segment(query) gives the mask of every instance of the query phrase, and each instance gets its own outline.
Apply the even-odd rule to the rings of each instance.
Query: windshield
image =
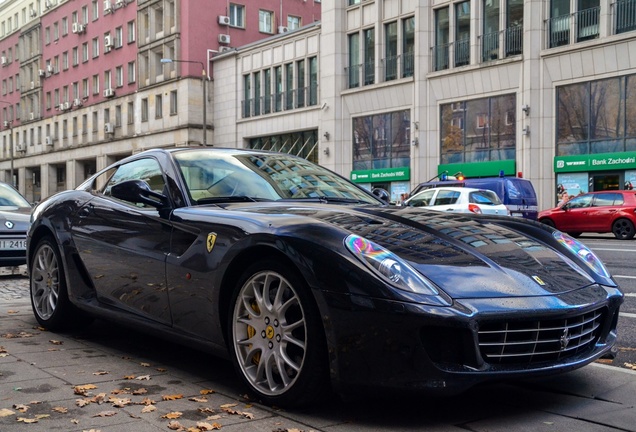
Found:
[[[10,186],[4,183],[0,183],[0,207],[31,207],[30,203],[18,192]]]
[[[337,202],[351,202],[378,205],[379,201],[365,191],[334,173],[320,166],[301,158],[283,154],[229,154],[204,150],[178,152],[173,154],[182,174],[192,200],[198,203],[216,202],[221,198],[242,198],[249,200],[316,199]]]

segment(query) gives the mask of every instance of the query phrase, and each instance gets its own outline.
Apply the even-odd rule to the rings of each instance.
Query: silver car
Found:
[[[30,216],[32,208],[31,204],[14,188],[6,183],[0,182],[0,267],[10,267],[26,264],[26,236],[30,223]]]

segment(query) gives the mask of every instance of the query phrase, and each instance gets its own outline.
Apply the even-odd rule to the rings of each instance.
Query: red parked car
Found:
[[[617,239],[625,240],[632,239],[636,232],[636,191],[619,190],[592,192],[574,197],[567,202],[555,208],[541,211],[537,219],[543,223],[554,227],[575,237],[584,232],[603,233],[612,232]]]

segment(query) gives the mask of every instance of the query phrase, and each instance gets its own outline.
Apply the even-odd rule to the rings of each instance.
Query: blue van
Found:
[[[532,184],[529,180],[516,177],[489,177],[487,178],[466,178],[462,180],[451,180],[426,182],[420,184],[411,192],[411,196],[425,189],[440,186],[459,186],[491,190],[495,192],[503,203],[507,206],[513,216],[536,220],[538,213],[538,203],[536,193]]]

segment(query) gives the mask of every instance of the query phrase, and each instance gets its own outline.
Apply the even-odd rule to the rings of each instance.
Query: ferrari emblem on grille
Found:
[[[570,341],[571,337],[569,334],[569,329],[565,328],[562,335],[559,340],[560,344],[561,350],[562,351],[566,349]]]
[[[215,233],[209,233],[207,237],[206,246],[208,253],[210,253],[214,247],[217,236],[217,234]]]
[[[6,220],[4,224],[8,229],[12,229],[14,226],[14,224],[10,221]]]
[[[532,276],[532,277],[539,285],[544,286],[545,284],[545,282],[539,277],[535,275]]]

